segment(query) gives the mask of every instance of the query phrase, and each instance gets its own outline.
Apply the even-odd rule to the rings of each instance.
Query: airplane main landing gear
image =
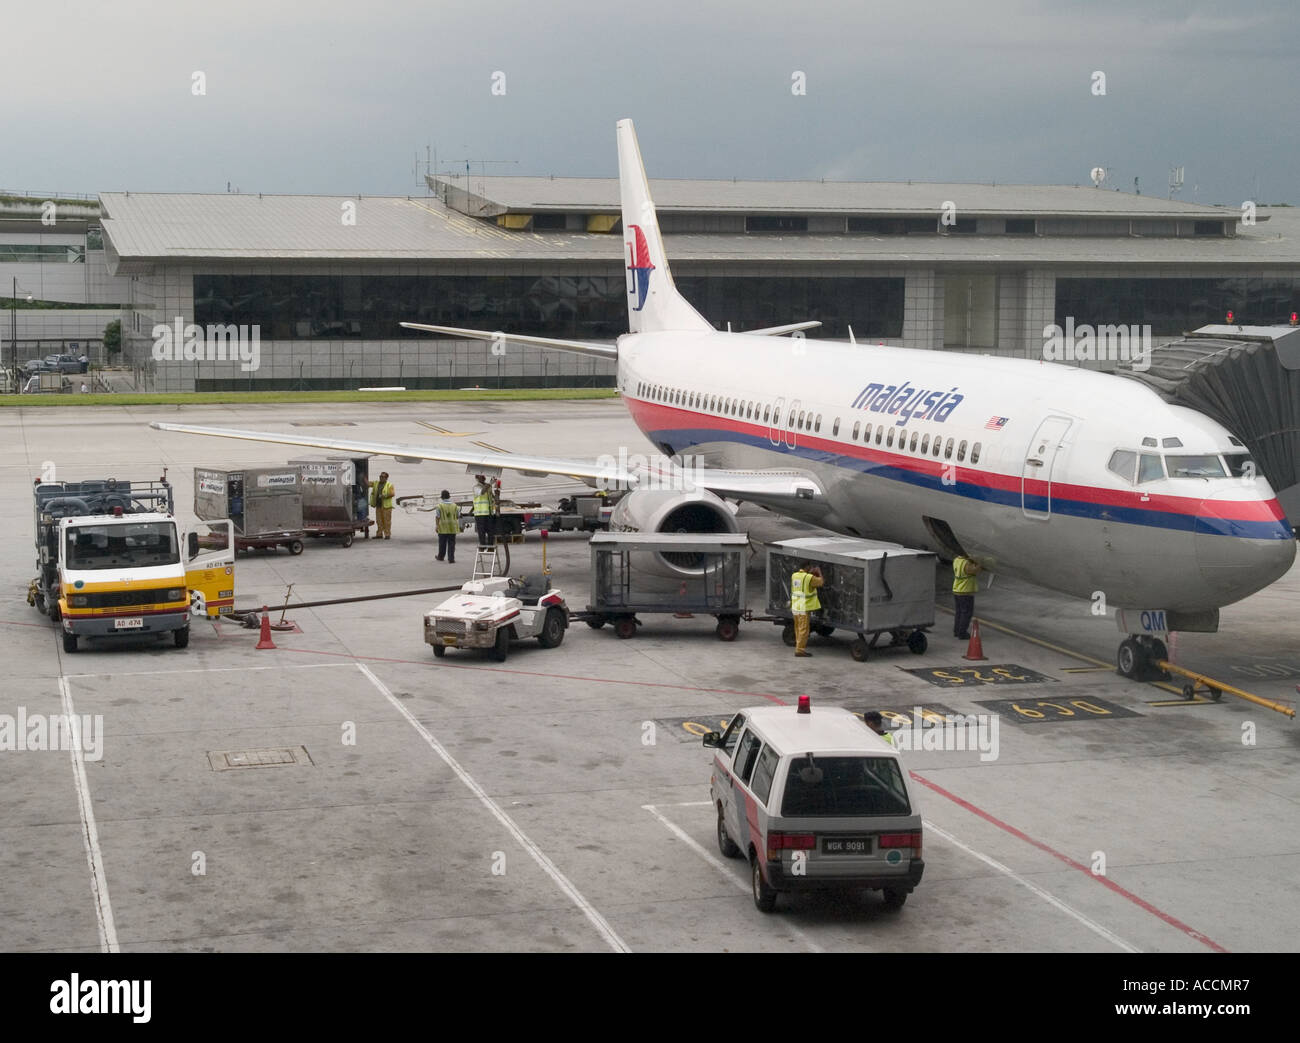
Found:
[[[1167,675],[1156,663],[1167,658],[1167,648],[1163,642],[1148,635],[1131,635],[1120,644],[1117,655],[1118,672],[1124,677],[1135,680],[1146,681],[1166,679]]]

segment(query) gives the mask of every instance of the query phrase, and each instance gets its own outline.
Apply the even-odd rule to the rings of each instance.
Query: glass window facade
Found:
[[[540,276],[194,275],[195,323],[260,324],[262,339],[384,339],[428,336],[397,325],[407,321],[579,339],[610,340],[627,331],[626,288],[622,273]],[[849,324],[860,337],[901,338],[904,313],[904,278],[761,278],[700,276],[676,278],[679,291],[719,329],[729,322],[736,331],[814,319],[821,319],[820,337],[846,338]]]
[[[1234,312],[1234,321],[1243,324],[1286,324],[1292,311],[1300,309],[1300,278],[1271,278],[1243,277],[1219,279],[1200,278],[1140,279],[1117,278],[1105,279],[1057,278],[1056,285],[1056,323],[1064,328],[1067,317],[1073,317],[1075,325],[1134,324],[1151,326],[1153,336],[1177,335],[1206,324],[1223,323],[1228,310]]]

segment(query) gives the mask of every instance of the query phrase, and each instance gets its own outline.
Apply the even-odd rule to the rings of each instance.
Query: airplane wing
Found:
[[[621,463],[612,457],[594,461],[580,461],[503,452],[471,451],[397,443],[386,443],[201,426],[155,421],[150,426],[157,430],[321,449],[344,454],[391,456],[400,462],[413,463],[425,460],[465,465],[467,473],[499,474],[503,470],[513,470],[531,477],[554,475],[573,477],[598,488],[619,485],[688,491],[697,487],[725,497],[774,507],[820,499],[824,492],[814,479],[797,471],[744,471],[679,466],[672,464],[627,467],[628,457]]]
[[[399,323],[406,328],[439,333],[463,338],[505,343],[512,342],[614,360],[619,356],[616,344],[537,337],[496,331],[486,331],[407,322]]]
[[[818,320],[813,320],[779,326],[746,331],[746,335],[777,336],[787,333],[814,328],[821,326],[822,322]]]

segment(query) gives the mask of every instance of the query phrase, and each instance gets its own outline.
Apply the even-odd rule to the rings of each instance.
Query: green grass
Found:
[[[0,395],[0,407],[46,408],[57,407],[252,404],[347,402],[511,401],[601,399],[618,397],[612,388],[530,388],[522,389],[374,391],[322,391],[200,392],[93,394],[68,393]]]

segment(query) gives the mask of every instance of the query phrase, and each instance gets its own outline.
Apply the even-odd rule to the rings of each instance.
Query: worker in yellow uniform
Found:
[[[437,505],[436,529],[438,536],[438,552],[435,560],[441,561],[445,559],[454,564],[456,538],[459,528],[459,506],[451,501],[449,491],[444,489],[440,495],[440,500]]]
[[[392,483],[388,481],[388,472],[381,472],[377,480],[370,482],[369,503],[375,510],[377,526],[377,539],[391,539],[391,520],[394,497],[394,489]]]
[[[795,653],[797,657],[809,657],[806,646],[810,630],[810,614],[822,608],[816,590],[825,584],[820,568],[804,561],[791,577],[791,608],[794,620],[795,634]]]
[[[976,576],[983,570],[977,561],[960,554],[953,562],[954,636],[962,640],[970,640],[969,629],[974,611],[974,596],[978,588]]]
[[[865,724],[874,732],[890,744],[894,745],[894,737],[892,733],[884,730],[882,714],[878,711],[874,710],[865,711],[864,718]]]
[[[475,475],[476,483],[473,492],[473,509],[479,548],[487,548],[495,544],[492,529],[493,501],[493,487],[483,474]]]

